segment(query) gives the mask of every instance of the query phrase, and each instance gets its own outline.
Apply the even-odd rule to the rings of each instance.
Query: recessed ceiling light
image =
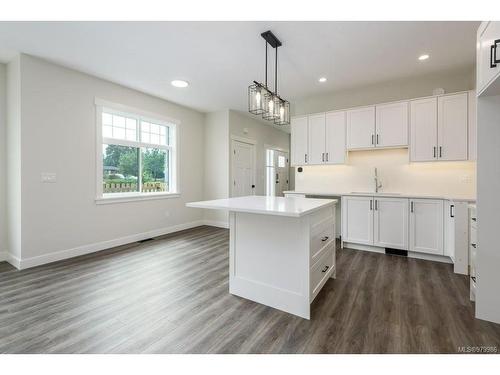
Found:
[[[420,56],[417,58],[421,61],[426,60],[430,57],[429,56],[428,54],[424,54]]]
[[[184,88],[188,86],[190,84],[186,81],[182,80],[173,80],[172,82],[171,80],[171,85],[175,87],[182,88]]]
[[[326,82],[327,80],[327,78],[325,77],[320,77],[318,81],[322,83]]]

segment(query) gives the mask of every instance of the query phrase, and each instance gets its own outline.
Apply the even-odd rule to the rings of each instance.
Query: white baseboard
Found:
[[[205,225],[217,227],[229,229],[229,222],[225,221],[204,220],[203,220],[204,224]]]
[[[57,261],[87,254],[135,242],[146,239],[179,231],[203,225],[205,224],[205,220],[199,220],[197,221],[181,224],[166,228],[158,229],[151,231],[136,234],[115,239],[81,246],[69,249],[53,252],[38,256],[22,259],[21,260],[12,258],[6,260],[20,270]]]
[[[8,253],[4,251],[0,251],[0,261],[6,261],[7,259],[7,257]]]

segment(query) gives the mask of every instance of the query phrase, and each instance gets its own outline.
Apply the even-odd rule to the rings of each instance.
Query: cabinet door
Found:
[[[468,145],[467,138],[468,129],[467,125],[468,121],[468,96],[466,92],[461,94],[449,95],[438,97],[438,156],[439,160],[467,160],[467,151]]]
[[[326,122],[325,126],[326,138],[326,164],[341,164],[345,163],[346,145],[345,133],[346,123],[346,111],[339,111],[337,112],[332,112],[326,113]]]
[[[437,159],[437,97],[423,99],[410,101],[410,149],[411,161],[432,161]]]
[[[347,149],[363,149],[375,147],[375,106],[359,108],[347,111]]]
[[[500,22],[494,22],[492,21],[487,23],[487,25],[479,36],[477,56],[477,70],[478,92],[481,93],[491,82],[497,78],[500,73],[500,63],[496,63],[496,67],[491,67],[492,57],[493,59],[491,46],[496,42],[494,41],[500,39]],[[497,60],[500,60],[500,45],[497,43],[496,54]]]
[[[443,225],[443,200],[417,199],[412,199],[410,202],[410,231],[409,235],[410,239],[409,248],[410,251],[433,254],[439,255],[443,255],[444,240]]]
[[[343,228],[343,241],[361,244],[373,245],[373,201],[372,197],[345,196],[342,201],[342,212],[343,218],[342,222]]]
[[[325,149],[325,114],[323,113],[309,116],[308,121],[308,146],[308,164],[324,164],[326,156]]]
[[[404,250],[408,250],[408,199],[394,198],[379,198],[375,197],[374,206],[374,245],[377,246]]]
[[[292,166],[298,166],[307,164],[308,142],[308,119],[305,115],[304,117],[291,118],[291,144]]]
[[[408,145],[408,102],[401,102],[399,103],[395,103],[376,106],[376,147],[399,147]]]

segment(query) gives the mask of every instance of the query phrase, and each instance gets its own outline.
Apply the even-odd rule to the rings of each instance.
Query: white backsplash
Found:
[[[347,163],[343,165],[321,166],[306,166],[300,174],[295,167],[295,190],[300,191],[349,192],[355,191],[366,192],[374,191],[374,167],[378,168],[379,179],[383,185],[381,192],[398,192],[408,194],[418,194],[441,195],[460,198],[461,197],[470,198],[476,196],[476,162],[443,162],[409,163],[408,149],[391,149],[389,150],[377,150],[349,152]]]

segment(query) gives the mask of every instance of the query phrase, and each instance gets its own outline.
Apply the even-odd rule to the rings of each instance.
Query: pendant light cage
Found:
[[[290,103],[279,96],[278,91],[278,49],[282,44],[270,30],[260,34],[266,40],[265,69],[265,85],[255,81],[248,88],[248,111],[253,114],[258,115],[262,115],[262,118],[269,121],[273,121],[277,125],[286,125],[290,124]],[[267,51],[268,45],[275,49],[275,63],[274,86],[275,92],[271,91],[268,86],[267,76],[267,58],[268,56]]]
[[[286,100],[280,99],[278,107],[278,117],[274,120],[275,125],[289,125],[290,123],[290,103]]]
[[[248,87],[248,111],[253,114],[257,115],[261,115],[265,112],[264,103],[264,96],[267,91],[263,85],[259,83],[254,81],[254,83]]]

